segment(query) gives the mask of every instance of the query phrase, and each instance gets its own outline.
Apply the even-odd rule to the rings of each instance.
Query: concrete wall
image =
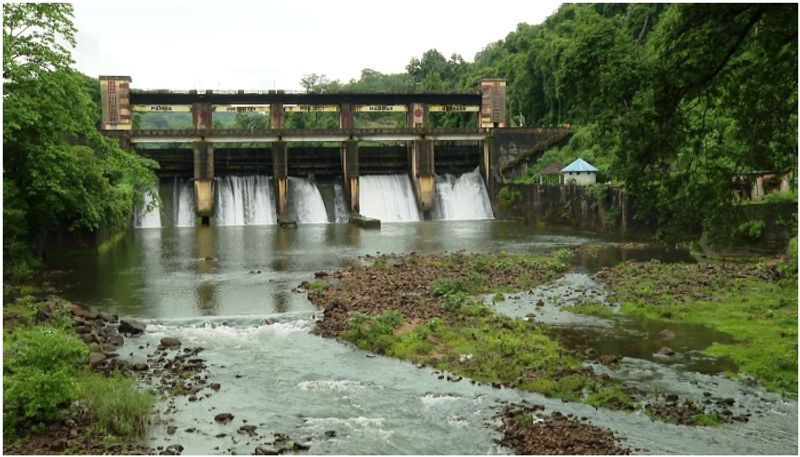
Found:
[[[568,225],[583,229],[605,231],[619,233],[633,233],[652,234],[655,230],[655,223],[635,219],[636,210],[635,205],[622,189],[603,185],[581,186],[538,184],[501,184],[496,188],[494,203],[497,216],[501,218],[521,218],[530,223],[540,222],[557,225]]]

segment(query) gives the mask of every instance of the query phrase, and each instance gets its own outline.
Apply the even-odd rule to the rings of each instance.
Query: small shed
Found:
[[[561,170],[564,166],[560,162],[554,161],[549,164],[542,169],[539,173],[539,184],[559,184],[561,181]]]
[[[584,185],[595,184],[596,182],[596,177],[598,169],[581,158],[578,158],[570,164],[561,169],[564,184]]]

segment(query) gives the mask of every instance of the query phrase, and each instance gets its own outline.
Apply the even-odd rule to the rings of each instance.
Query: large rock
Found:
[[[160,344],[165,347],[168,348],[177,348],[181,346],[181,341],[178,339],[174,337],[165,337],[160,340]]]
[[[225,412],[224,413],[220,413],[215,416],[214,419],[216,422],[227,423],[231,421],[234,417],[231,413]]]
[[[120,333],[135,334],[140,334],[144,332],[147,325],[137,320],[131,319],[125,319],[121,320],[118,328]]]
[[[89,356],[88,357],[88,361],[90,365],[95,365],[102,362],[107,358],[105,354],[98,352],[90,352]]]
[[[675,351],[672,349],[668,347],[664,346],[659,350],[659,354],[666,356],[673,356],[675,355]]]

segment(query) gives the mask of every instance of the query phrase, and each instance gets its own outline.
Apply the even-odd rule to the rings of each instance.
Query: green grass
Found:
[[[315,279],[308,282],[307,289],[314,293],[319,293],[323,292],[329,288],[329,283],[325,281]]]
[[[712,413],[699,414],[692,417],[692,425],[697,426],[717,427],[722,425],[726,422],[715,412],[710,412]]]
[[[102,432],[120,436],[129,437],[142,436],[146,429],[154,402],[152,393],[148,391],[140,391],[133,380],[119,375],[108,377],[95,373],[87,372],[81,375],[77,382],[77,396],[79,401],[87,405],[96,425]]]
[[[499,382],[511,382],[521,389],[540,393],[548,397],[587,402],[597,406],[607,406],[617,409],[630,407],[630,400],[613,381],[598,381],[580,370],[581,362],[537,325],[501,316],[479,304],[468,304],[458,312],[459,317],[451,322],[435,319],[401,333],[395,332],[402,324],[402,316],[394,310],[370,318],[361,314],[354,315],[344,338],[362,348],[402,359],[429,364],[437,368],[462,375],[484,383]]]
[[[739,374],[752,376],[768,389],[797,399],[797,328],[798,322],[797,275],[778,281],[770,281],[752,278],[718,277],[708,278],[706,283],[691,290],[682,288],[680,281],[674,281],[685,273],[691,274],[693,266],[683,266],[679,275],[673,267],[665,264],[642,275],[635,265],[618,267],[624,272],[629,267],[630,280],[613,286],[622,305],[620,311],[624,314],[689,323],[704,324],[733,336],[735,344],[714,344],[704,351],[716,357],[730,357],[739,367]],[[665,282],[676,282],[674,286],[664,287]]]

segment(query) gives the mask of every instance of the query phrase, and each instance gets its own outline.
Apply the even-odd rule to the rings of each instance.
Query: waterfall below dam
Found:
[[[276,224],[277,218],[272,189],[272,178],[261,176],[229,176],[217,178],[215,184],[215,215],[212,221],[215,225],[224,226],[257,225]]]
[[[478,168],[457,178],[450,174],[436,177],[436,192],[437,204],[432,217],[436,220],[477,220],[494,219],[491,203],[483,178]]]
[[[264,175],[254,176],[229,176],[216,178],[214,202],[215,213],[210,222],[217,226],[271,225],[277,223],[276,201],[272,178]],[[386,222],[410,222],[423,220],[423,216],[417,207],[412,184],[407,174],[390,175],[369,175],[360,177],[360,207],[362,215]],[[312,178],[289,177],[288,208],[290,217],[300,223],[348,222],[350,216],[343,182],[340,178],[325,180],[318,183]],[[457,177],[449,174],[436,177],[436,207],[431,216],[433,220],[476,220],[493,219],[491,203],[482,177],[477,169]],[[135,228],[190,227],[195,226],[194,201],[194,185],[192,180],[174,178],[171,183],[163,179],[158,187],[145,193],[145,208],[154,205],[149,212],[136,208],[133,224]],[[158,192],[161,196],[161,206],[154,196]]]

